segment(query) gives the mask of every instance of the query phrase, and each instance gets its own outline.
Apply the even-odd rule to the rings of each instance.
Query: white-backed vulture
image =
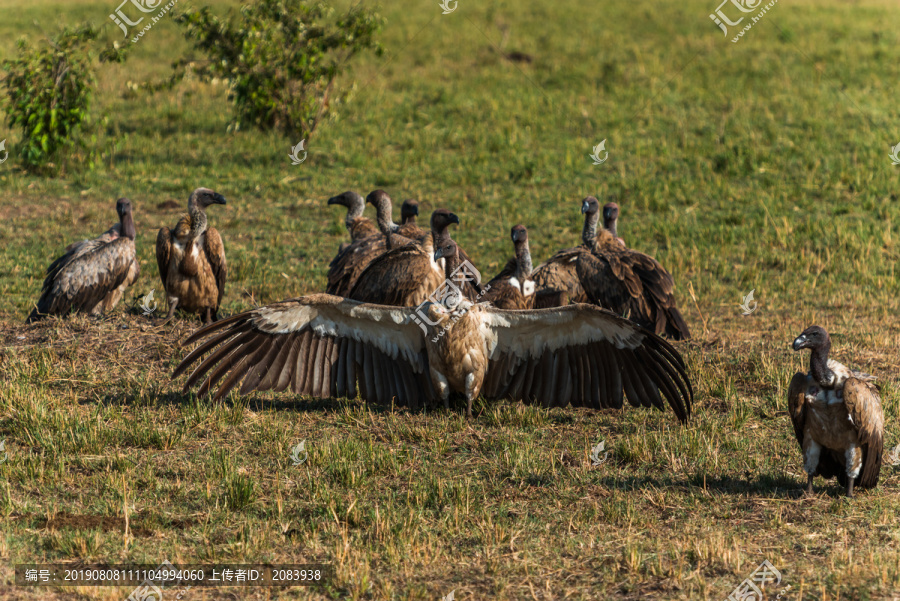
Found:
[[[524,225],[518,224],[511,229],[511,237],[514,247],[514,257],[510,259],[500,273],[488,282],[485,293],[480,300],[491,303],[495,308],[513,310],[530,309],[534,308],[535,285],[534,281],[530,279],[533,267],[529,247],[527,230]]]
[[[617,314],[628,316],[632,321],[657,333],[678,340],[688,339],[691,334],[678,309],[674,297],[674,279],[653,257],[625,248],[606,228],[596,232],[596,225],[599,220],[599,204],[595,198],[589,197],[583,202],[583,210],[588,218],[585,223],[596,233],[585,238],[592,241],[587,252],[581,253],[575,263],[577,276],[590,301]]]
[[[397,306],[416,306],[426,301],[439,289],[444,281],[444,262],[434,260],[435,239],[449,241],[448,225],[461,222],[456,215],[445,209],[438,209],[433,212],[431,219],[432,230],[419,240],[413,241],[394,233],[392,237],[395,242],[401,241],[398,246],[375,259],[360,276],[347,298],[373,304]],[[469,269],[464,269],[465,273],[469,276],[462,286],[465,296],[471,300],[477,298],[482,288],[476,283],[481,274],[471,274]]]
[[[812,326],[803,331],[794,341],[792,346],[795,351],[806,348],[812,349],[809,373],[796,373],[790,383],[788,393],[788,407],[795,434],[803,452],[804,470],[808,475],[806,494],[813,494],[813,478],[817,475],[827,478],[835,477],[846,489],[847,497],[852,497],[854,485],[869,489],[877,485],[882,459],[884,435],[884,417],[879,394],[873,376],[852,370],[828,357],[831,345],[829,334],[820,326]]]
[[[174,232],[165,227],[160,229],[157,237],[156,252],[157,262],[168,305],[167,319],[171,318],[177,308],[186,312],[199,314],[206,324],[218,319],[218,311],[224,294],[227,275],[227,267],[224,247],[221,236],[215,228],[209,227],[206,209],[213,204],[226,205],[226,199],[220,194],[206,188],[197,188],[191,195],[188,202],[188,214],[183,216],[176,225]]]
[[[585,213],[584,208],[589,201],[597,202],[596,198],[589,196],[582,201],[582,213],[586,215],[582,233],[582,244],[576,247],[560,250],[539,266],[533,272],[532,277],[538,291],[549,290],[565,291],[571,303],[586,303],[590,301],[577,275],[577,263],[580,257],[588,252],[596,236],[596,219]]]
[[[36,306],[27,319],[28,324],[49,315],[66,316],[75,312],[97,315],[112,310],[123,296],[125,289],[136,281],[140,273],[140,267],[136,255],[135,241],[136,232],[130,199],[120,198],[115,205],[120,222],[96,239],[86,240],[69,245],[62,256],[58,258],[48,267],[41,294]]]
[[[351,242],[355,242],[369,236],[377,235],[379,233],[376,224],[369,219],[363,216],[365,205],[365,199],[357,193],[352,191],[347,191],[339,195],[333,197],[328,200],[328,205],[339,205],[347,208],[347,215],[345,219],[345,225],[351,238]],[[342,252],[350,243],[343,243],[338,252]]]
[[[616,240],[622,247],[627,247],[625,242],[617,233],[617,222],[619,214],[619,208],[616,202],[607,202],[603,208],[603,215],[604,227]]]
[[[376,209],[376,221],[378,233],[354,241],[348,245],[342,245],[340,250],[330,263],[327,278],[326,293],[345,297],[349,295],[355,283],[371,262],[387,251],[387,237],[396,238],[400,246],[410,241],[406,238],[398,235],[399,226],[393,222],[391,200],[383,190],[375,190],[366,197],[365,202],[373,204]]]
[[[418,240],[424,237],[428,233],[417,225],[417,217],[419,214],[419,204],[417,200],[413,199],[406,199],[401,206],[401,225],[398,232],[401,235],[412,240]]]
[[[320,293],[258,308],[199,329],[184,344],[201,343],[175,368],[173,379],[206,356],[185,380],[184,392],[201,381],[199,393],[204,396],[217,386],[216,401],[240,385],[241,395],[256,390],[287,391],[322,398],[360,396],[368,402],[388,403],[393,399],[412,408],[442,400],[447,408],[451,391],[465,395],[469,417],[474,398],[523,400],[549,406],[622,407],[625,396],[633,406],[664,408],[666,401],[682,423],[689,418],[693,394],[683,360],[672,346],[649,331],[598,307],[582,305],[527,311],[505,311],[463,300],[450,308],[434,302],[415,309],[372,305]],[[447,260],[448,276],[453,264]]]

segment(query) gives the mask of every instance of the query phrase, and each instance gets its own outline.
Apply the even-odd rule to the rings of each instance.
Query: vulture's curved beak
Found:
[[[419,214],[419,206],[417,205],[413,205],[412,208],[413,210],[412,214],[418,216]]]
[[[434,251],[434,253],[433,257],[435,261],[437,261],[443,258],[443,253],[441,248],[439,248]]]
[[[226,200],[224,196],[218,193],[217,192],[214,196],[214,203],[217,204],[225,205],[227,204]]]
[[[586,201],[584,201],[582,205],[581,213],[583,214],[588,213],[590,209],[590,204]]]
[[[792,345],[793,350],[796,351],[806,348],[808,341],[807,337],[804,335],[799,335],[794,341]]]
[[[336,197],[331,197],[327,202],[328,205],[333,205],[338,204],[338,200],[339,196],[334,196]]]
[[[460,221],[459,217],[455,214],[454,213],[450,213],[448,218],[450,223],[456,224],[459,225]]]
[[[518,242],[519,236],[519,231],[517,230],[512,232],[512,241],[514,242]]]

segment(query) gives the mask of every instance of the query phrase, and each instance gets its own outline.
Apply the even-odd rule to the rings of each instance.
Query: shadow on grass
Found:
[[[772,475],[766,474],[750,479],[731,476],[706,476],[705,481],[702,474],[696,474],[685,479],[666,477],[659,478],[646,476],[638,476],[621,478],[605,477],[600,480],[600,484],[610,489],[625,491],[637,490],[648,487],[661,488],[674,488],[702,490],[728,495],[746,495],[750,497],[760,497],[794,499],[801,497],[806,483],[781,475]],[[816,493],[824,493],[830,496],[840,495],[842,488],[823,482],[816,489]]]

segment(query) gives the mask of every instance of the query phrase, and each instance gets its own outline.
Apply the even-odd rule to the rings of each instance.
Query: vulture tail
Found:
[[[689,329],[681,314],[677,308],[673,306],[667,309],[667,321],[665,331],[666,336],[674,340],[685,340],[690,338],[690,334]]]

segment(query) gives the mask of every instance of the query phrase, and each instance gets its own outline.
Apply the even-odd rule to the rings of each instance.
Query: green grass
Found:
[[[806,326],[816,322],[833,332],[836,358],[880,377],[887,421],[886,447],[897,446],[898,379],[898,172],[886,155],[900,140],[897,83],[900,79],[900,7],[888,1],[779,3],[735,45],[707,18],[718,2],[461,1],[456,12],[442,16],[437,2],[385,2],[385,58],[364,57],[343,83],[357,87],[353,101],[317,131],[304,164],[294,167],[286,155],[298,141],[248,130],[229,134],[225,87],[186,82],[170,92],[130,98],[127,83],[162,77],[186,45],[167,18],[145,35],[127,64],[103,68],[93,112],[101,160],[97,170],[43,179],[20,172],[15,163],[17,132],[0,129],[11,156],[0,168],[0,341],[0,434],[10,458],[0,465],[0,597],[46,599],[45,589],[15,589],[8,566],[30,561],[333,563],[335,579],[327,588],[263,590],[260,598],[425,600],[456,592],[456,599],[723,599],[766,558],[783,573],[787,599],[893,599],[900,586],[900,480],[896,466],[884,465],[880,486],[847,504],[836,484],[819,481],[816,499],[797,498],[805,476],[785,408],[786,385],[805,359],[787,345]],[[324,289],[326,266],[345,236],[340,213],[324,201],[342,190],[386,188],[395,200],[418,197],[426,210],[447,206],[463,218],[454,234],[485,274],[495,274],[510,256],[509,227],[524,222],[536,261],[579,240],[581,198],[589,193],[621,204],[620,233],[631,246],[653,255],[676,276],[678,301],[696,337],[680,345],[697,391],[694,418],[686,428],[658,412],[557,410],[478,401],[478,418],[468,423],[460,406],[412,414],[401,408],[261,394],[216,405],[182,394],[167,377],[184,353],[176,346],[197,324],[185,318],[163,327],[128,310],[135,298],[159,288],[153,248],[157,228],[174,224],[183,209],[159,209],[168,199],[183,206],[191,190],[202,184],[225,194],[229,205],[210,209],[210,221],[223,233],[230,269],[224,312]],[[95,236],[115,222],[114,199],[125,194],[133,200],[143,274],[114,315],[100,322],[83,319],[23,326],[48,264],[71,241]],[[120,35],[107,17],[117,2],[0,1],[0,57],[12,52],[17,38],[89,18]],[[124,599],[129,590],[53,589],[56,598]],[[589,449],[603,439],[611,453],[607,463],[592,467]],[[737,305],[754,288],[760,308],[746,319]],[[533,56],[531,63],[510,63],[498,53],[499,47]],[[610,156],[600,167],[587,156],[603,138]],[[294,467],[290,450],[305,438],[310,457]],[[222,591],[192,589],[187,598],[213,598]]]

